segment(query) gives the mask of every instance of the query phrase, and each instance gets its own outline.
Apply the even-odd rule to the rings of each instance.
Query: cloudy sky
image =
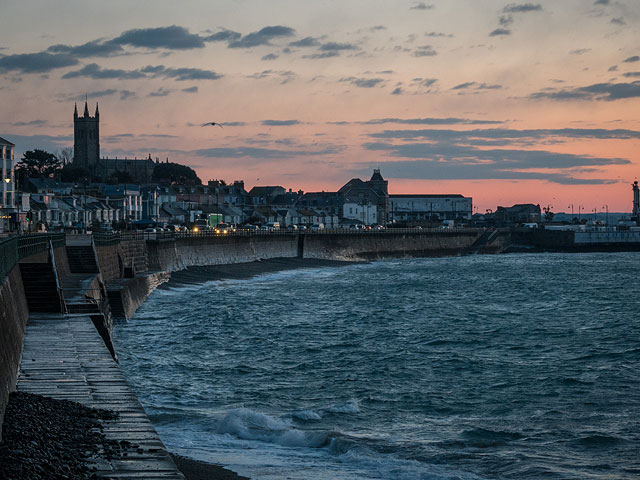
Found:
[[[54,151],[71,145],[74,101],[82,108],[87,95],[92,113],[100,102],[102,156],[167,158],[193,167],[205,183],[208,179],[245,180],[247,186],[274,184],[307,191],[335,190],[352,177],[369,178],[373,168],[380,168],[393,193],[461,193],[473,197],[480,210],[527,202],[553,205],[555,211],[599,210],[630,211],[632,181],[640,175],[640,4],[637,0],[577,0],[517,2],[490,0],[434,0],[422,2],[399,0],[215,0],[199,1],[139,0],[81,1],[25,0],[4,5],[0,51],[0,135],[16,144],[18,152],[37,147]],[[200,126],[210,121],[223,123],[224,128]]]

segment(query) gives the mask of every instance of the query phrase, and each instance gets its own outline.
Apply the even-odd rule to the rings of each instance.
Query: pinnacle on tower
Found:
[[[85,118],[89,118],[89,114],[87,101],[85,99],[84,116]]]
[[[78,103],[74,103],[74,119],[78,117],[77,104]]]
[[[96,102],[95,117],[97,118],[99,117],[99,113],[98,102]]]

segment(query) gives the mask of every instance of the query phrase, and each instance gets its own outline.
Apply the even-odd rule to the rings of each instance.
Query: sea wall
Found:
[[[97,245],[95,248],[100,272],[106,282],[113,282],[125,276],[133,277],[136,273],[148,272],[148,266],[147,243],[145,240],[128,240],[110,245]]]
[[[0,442],[2,438],[2,422],[9,395],[15,388],[26,325],[29,314],[19,266],[15,265],[6,277],[1,279],[0,288]]]
[[[463,254],[481,234],[476,231],[440,231],[438,232],[420,232],[398,233],[387,232],[379,234],[371,233],[347,234],[313,234],[304,236],[303,258],[342,260],[350,261],[379,259],[394,257],[429,256],[440,256]]]
[[[147,242],[148,264],[150,270],[178,271],[191,266],[216,265],[226,264],[243,263],[272,258],[294,257],[298,256],[298,243],[297,234],[285,235],[231,236],[214,236],[190,237],[165,240],[151,240]]]
[[[124,280],[110,284],[108,288],[108,296],[112,314],[115,318],[130,318],[153,290],[159,285],[169,280],[170,276],[168,272],[161,271],[141,274],[133,278]]]

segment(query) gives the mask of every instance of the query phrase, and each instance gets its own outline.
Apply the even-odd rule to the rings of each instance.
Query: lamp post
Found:
[[[597,207],[593,209],[594,217],[594,223],[598,222],[597,221]]]
[[[606,214],[606,218],[605,223],[608,229],[609,224],[608,223],[608,213],[609,215],[608,209],[608,205],[604,205],[602,208],[605,210]]]
[[[570,208],[571,208],[571,222],[573,222],[574,214],[574,204],[571,204],[567,207]]]
[[[578,208],[578,220],[580,224],[581,216],[580,218],[581,213],[580,213],[582,209],[583,209],[585,208],[581,205],[579,205]]]

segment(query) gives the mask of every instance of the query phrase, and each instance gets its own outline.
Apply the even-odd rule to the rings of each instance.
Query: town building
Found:
[[[460,194],[394,194],[389,196],[391,222],[397,222],[416,223],[447,220],[456,220],[460,219],[469,220],[471,219],[473,207],[471,197],[465,197]]]
[[[16,197],[15,176],[14,172],[15,164],[14,156],[15,148],[14,144],[0,137],[0,157],[2,178],[0,179],[2,184],[0,203],[0,232],[15,231],[19,222],[18,213],[16,207]]]
[[[541,210],[540,205],[528,204],[517,204],[509,207],[498,206],[494,215],[495,221],[499,224],[513,224],[536,223],[541,222]]]
[[[369,210],[367,205],[373,205],[376,210],[376,223],[385,224],[389,222],[389,206],[388,181],[383,178],[379,169],[374,169],[374,173],[369,181],[364,181],[358,178],[352,179],[337,191],[344,199],[344,203],[353,203],[361,206],[361,211]]]

